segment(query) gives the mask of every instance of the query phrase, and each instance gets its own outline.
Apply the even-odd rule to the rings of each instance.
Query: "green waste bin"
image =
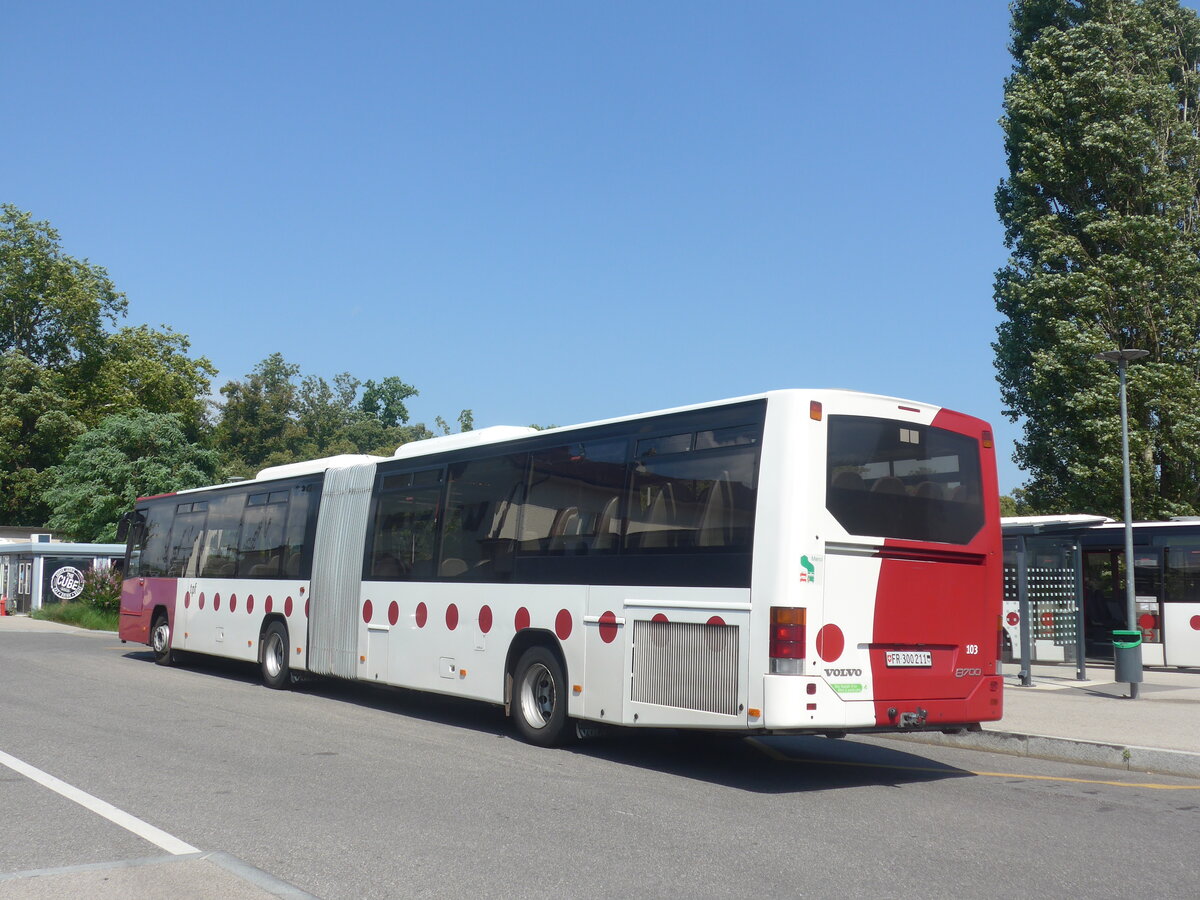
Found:
[[[1113,641],[1115,669],[1114,681],[1122,683],[1139,683],[1143,681],[1142,658],[1141,654],[1142,634],[1139,630],[1113,630]]]

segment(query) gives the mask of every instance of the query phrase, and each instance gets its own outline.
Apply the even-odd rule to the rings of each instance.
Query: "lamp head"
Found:
[[[1142,358],[1148,355],[1150,351],[1142,349],[1118,349],[1097,353],[1093,358],[1099,360],[1111,362],[1130,361]]]

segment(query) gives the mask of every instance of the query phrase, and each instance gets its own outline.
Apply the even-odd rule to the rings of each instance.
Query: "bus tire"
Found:
[[[291,680],[288,659],[289,638],[286,626],[278,621],[272,621],[267,627],[263,635],[260,655],[262,679],[265,686],[278,691],[289,687]]]
[[[514,674],[511,714],[517,731],[524,741],[540,746],[547,747],[561,743],[568,735],[567,692],[565,675],[556,655],[544,646],[533,646],[524,652],[517,663]]]
[[[171,631],[168,617],[165,611],[159,611],[155,616],[151,629],[151,647],[153,651],[155,664],[165,666],[171,666],[174,660],[171,645]]]

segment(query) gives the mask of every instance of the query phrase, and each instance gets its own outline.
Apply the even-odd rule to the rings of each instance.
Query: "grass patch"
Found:
[[[51,603],[31,612],[31,618],[52,621],[92,630],[117,631],[119,624],[119,613],[102,611],[84,603]]]

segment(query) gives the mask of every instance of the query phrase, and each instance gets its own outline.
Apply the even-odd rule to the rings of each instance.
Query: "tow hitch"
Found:
[[[888,710],[889,718],[895,719],[899,714],[899,721],[898,723],[901,728],[908,728],[923,727],[926,723],[928,712],[923,708],[919,707],[913,712],[908,712],[898,713],[894,707]]]

